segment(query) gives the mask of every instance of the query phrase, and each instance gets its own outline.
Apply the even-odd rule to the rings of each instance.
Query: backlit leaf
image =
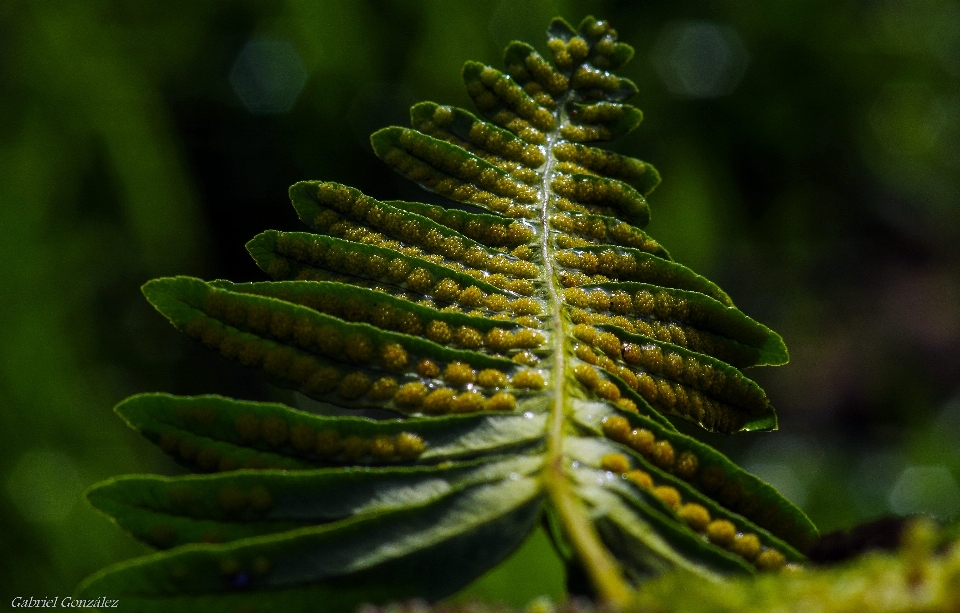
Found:
[[[390,126],[372,135],[373,151],[398,173],[449,201],[449,206],[375,199],[350,186],[303,180],[289,189],[293,207],[310,232],[265,231],[247,244],[252,257],[275,281],[237,283],[180,277],[153,280],[142,288],[146,297],[175,327],[241,367],[261,369],[277,384],[339,407],[386,410],[396,419],[316,415],[277,404],[245,402],[218,397],[133,396],[116,407],[123,420],[196,475],[178,477],[128,476],[101,483],[87,493],[91,502],[132,535],[162,552],[105,569],[80,586],[82,595],[113,595],[133,610],[354,610],[359,604],[417,597],[437,599],[453,593],[512,553],[542,520],[571,566],[582,568],[601,600],[623,606],[643,580],[676,569],[708,580],[798,566],[818,533],[804,514],[769,485],[742,470],[714,448],[676,430],[674,419],[721,433],[776,429],[776,414],[764,391],[739,369],[787,363],[787,349],[777,334],[739,311],[722,288],[676,261],[643,229],[651,218],[648,196],[661,178],[649,163],[595,147],[637,128],[643,114],[625,102],[637,87],[611,72],[634,54],[606,23],[587,17],[577,30],[557,19],[548,30],[552,63],[522,42],[507,46],[504,70],[468,61],[462,76],[477,113],[425,101],[411,108],[411,127]]]

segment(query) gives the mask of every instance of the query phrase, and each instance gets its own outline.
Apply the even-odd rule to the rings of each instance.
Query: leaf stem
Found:
[[[545,487],[556,511],[564,531],[596,591],[604,602],[618,609],[624,608],[631,599],[632,591],[622,574],[620,567],[600,540],[599,536],[589,519],[581,502],[577,500],[570,487],[562,465],[563,460],[562,455],[549,453],[550,458],[544,476]]]
[[[546,161],[543,169],[540,198],[540,236],[545,279],[549,294],[549,308],[552,315],[552,353],[554,358],[552,372],[553,405],[551,409],[543,485],[553,505],[565,534],[601,600],[616,609],[623,609],[629,602],[633,593],[619,565],[602,542],[581,500],[576,496],[566,472],[563,448],[566,420],[566,370],[568,330],[562,312],[561,302],[552,260],[553,248],[549,224],[551,184],[554,161],[553,146],[559,135],[559,128],[566,119],[564,110],[567,94],[557,104],[558,129],[548,134],[545,147]]]

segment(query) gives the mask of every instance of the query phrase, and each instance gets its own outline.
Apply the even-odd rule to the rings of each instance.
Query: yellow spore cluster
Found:
[[[509,136],[489,123],[477,120],[470,126],[469,137],[471,144],[479,145],[486,151],[501,159],[505,157],[518,160],[528,172],[523,173],[524,178],[532,176],[539,178],[538,174],[533,171],[541,166],[547,160],[540,149],[510,135]],[[524,180],[529,184],[535,181]]]
[[[611,217],[598,216],[575,213],[557,213],[550,217],[551,226],[555,231],[556,245],[563,249],[573,249],[611,243],[659,255],[664,253],[663,248],[654,240],[641,230],[629,224]]]
[[[543,333],[533,329],[525,328],[514,330],[498,327],[493,328],[484,333],[470,326],[452,326],[440,319],[429,322],[423,329],[422,335],[429,340],[441,344],[476,350],[482,348],[486,348],[495,353],[508,353],[517,349],[533,349],[541,346],[547,341]]]
[[[256,514],[263,514],[269,512],[274,506],[274,497],[268,488],[262,485],[257,485],[250,488],[242,488],[236,485],[223,485],[217,494],[217,500],[219,508],[225,515],[234,516],[249,512]]]
[[[602,424],[603,435],[633,449],[662,469],[692,484],[716,498],[728,508],[752,519],[764,527],[778,533],[791,532],[791,525],[753,494],[748,493],[740,480],[725,473],[722,468],[716,465],[701,467],[699,459],[695,453],[689,450],[684,450],[677,453],[669,441],[657,438],[651,431],[644,428],[632,428],[625,417],[616,415],[605,418]]]
[[[607,125],[616,124],[622,120],[626,115],[635,111],[634,107],[616,102],[602,101],[578,106],[572,115],[573,122],[581,124],[602,124]],[[589,78],[602,75],[601,71],[587,69],[583,74]],[[615,77],[616,81],[619,87],[619,79]]]
[[[485,411],[499,412],[516,410],[516,397],[508,392],[499,392],[487,397],[480,393],[471,389],[459,392],[447,387],[436,387],[432,389],[422,382],[411,382],[400,387],[393,399],[397,406],[409,412],[420,411],[431,414],[467,413]],[[461,370],[448,373],[456,377],[465,375]]]
[[[524,350],[512,355],[511,360],[516,363],[527,366],[536,366],[541,360],[531,351]]]
[[[556,159],[560,161],[559,170],[572,174],[596,174],[630,181],[641,177],[648,172],[646,164],[637,159],[599,148],[570,142],[562,142],[554,147],[553,151]]]
[[[219,351],[225,358],[236,361],[247,367],[261,367],[270,375],[282,378],[300,386],[308,393],[326,393],[337,387],[342,377],[340,371],[307,352],[250,334],[207,317],[196,317],[181,328],[187,335],[197,338],[210,347]],[[313,347],[320,352],[342,357],[338,352],[343,348],[343,335],[331,327],[314,327],[309,331],[317,333],[313,341]],[[347,356],[356,359],[365,358],[369,343],[359,341]],[[267,308],[261,306],[252,314],[254,323],[262,315],[258,310]],[[268,325],[269,319],[261,318],[260,325]],[[322,334],[329,331],[327,337]]]
[[[566,124],[560,128],[560,135],[567,141],[577,143],[581,143],[601,141],[609,141],[613,139],[613,134],[609,127],[605,125],[586,125]],[[580,210],[575,207],[570,206],[568,210]]]
[[[618,376],[648,401],[675,413],[694,419],[708,427],[730,432],[740,426],[748,414],[758,414],[767,408],[767,400],[762,391],[734,369],[724,370],[694,353],[685,356],[652,343],[640,345],[621,341],[614,333],[602,331],[584,324],[576,324],[573,329],[573,336],[588,346],[575,346],[577,356]],[[599,355],[590,348],[601,350]]]
[[[521,298],[511,300],[502,294],[488,293],[473,285],[461,284],[440,271],[439,279],[428,269],[402,257],[393,257],[389,260],[378,254],[365,254],[340,244],[327,248],[323,246],[317,260],[305,259],[312,266],[319,266],[346,273],[347,278],[329,277],[311,269],[303,269],[296,280],[335,280],[357,285],[364,285],[383,291],[387,291],[380,283],[403,287],[422,296],[432,296],[442,302],[451,299],[458,305],[468,308],[475,309],[481,306],[492,312],[511,311],[518,316],[539,314],[542,310],[538,300],[528,297],[536,289],[530,279],[510,278],[500,273],[490,274],[478,271],[473,276],[499,288],[520,294]],[[293,241],[278,241],[278,252],[285,257],[302,258],[304,249],[291,250],[279,245]],[[533,266],[530,262],[516,260],[523,264]],[[363,278],[375,283],[364,283]],[[452,267],[444,267],[455,273]],[[319,241],[309,241],[315,245]]]
[[[548,42],[548,46],[554,57],[554,63],[560,70],[566,72],[587,59],[590,51],[590,47],[586,40],[580,36],[573,36],[568,40],[564,40],[560,38],[551,38]]]
[[[645,233],[639,229],[625,222],[617,222],[610,225],[608,229],[608,236],[611,242],[643,251],[656,254],[663,253],[663,249],[658,243]]]
[[[557,126],[555,116],[547,109],[543,108],[532,98],[509,76],[489,66],[485,66],[480,72],[479,80],[487,90],[495,96],[498,104],[510,110],[518,117],[528,122],[533,127],[542,132],[548,132],[554,130]]]
[[[536,234],[533,227],[526,222],[519,220],[510,220],[498,221],[455,209],[447,209],[442,207],[417,203],[406,203],[415,205],[415,212],[458,232],[469,238],[489,247],[516,247],[528,244],[535,238]]]
[[[603,217],[565,213],[554,213],[549,219],[551,228],[557,232],[556,237],[558,246],[566,249],[576,246],[582,246],[599,242],[606,242],[607,236],[607,227]],[[584,245],[572,245],[564,244],[572,241],[578,241]]]
[[[596,282],[596,275],[602,275],[603,280],[639,280],[653,283],[668,284],[672,281],[671,270],[658,266],[656,262],[648,260],[639,261],[630,253],[619,253],[613,249],[606,249],[599,252],[578,250],[566,250],[558,252],[555,257],[557,263],[565,268],[579,270],[582,274],[569,273],[561,276],[562,283],[568,287]]]
[[[443,369],[431,359],[425,358],[418,362],[416,369],[418,374],[425,378],[442,379],[446,385],[457,387],[463,387],[475,384],[483,388],[496,388],[507,387],[508,383],[518,389],[541,389],[546,385],[542,374],[532,370],[524,370],[517,373],[510,379],[503,371],[493,368],[477,370],[467,363],[459,362],[450,362]]]
[[[624,291],[607,292],[599,289],[587,291],[581,288],[569,288],[564,291],[564,298],[567,303],[580,309],[590,311],[590,316],[598,319],[597,323],[612,323],[639,334],[676,344],[690,346],[703,353],[726,351],[736,357],[755,352],[754,348],[702,329],[715,327],[721,324],[739,338],[754,345],[761,345],[768,338],[762,328],[738,322],[736,318],[726,318],[722,322],[701,303],[674,294],[667,290],[640,290],[631,295]],[[571,315],[584,320],[584,314],[573,311]],[[578,321],[575,323],[592,323],[585,321]]]
[[[634,401],[628,398],[622,397],[621,392],[617,385],[608,379],[602,378],[596,370],[591,366],[587,364],[578,364],[573,369],[574,377],[585,387],[599,397],[614,403],[622,409],[631,412],[637,412],[638,410]]]
[[[420,247],[406,246],[348,222],[339,222],[331,227],[330,235],[342,239],[398,251],[404,255],[426,261],[491,284],[501,289],[505,289],[526,295],[532,294],[532,286],[528,280],[537,278],[539,271],[535,264],[506,254],[491,255],[477,245],[465,249],[461,240],[456,238],[445,238],[431,230],[424,241],[425,248],[432,250],[431,245],[437,249],[456,254],[456,259],[448,260],[439,255],[424,254]],[[383,275],[386,263],[380,264],[380,256],[378,260],[355,269]],[[421,293],[429,293],[431,277],[427,277],[426,282],[417,284],[412,280],[407,283],[413,289]],[[333,262],[338,264],[343,261],[339,259]],[[332,260],[328,256],[327,264]]]
[[[615,415],[606,417],[602,425],[604,435],[612,440],[628,446],[636,451],[663,470],[671,473],[687,481],[691,481],[697,476],[699,467],[699,460],[693,452],[686,450],[677,454],[670,442],[665,439],[658,440],[651,431],[643,428],[632,429],[627,419],[622,416]]]
[[[508,69],[512,77],[523,86],[525,91],[542,105],[547,108],[554,108],[555,104],[554,98],[565,93],[569,87],[569,80],[559,72],[554,69],[552,65],[531,47],[525,46],[525,53],[521,63],[508,63]]]
[[[483,410],[492,411],[513,410],[515,399],[511,393],[493,400],[498,394],[488,397],[472,389],[458,392],[459,388],[470,387],[474,383],[481,388],[501,388],[508,375],[496,369],[484,369],[478,372],[467,364],[456,362],[449,364],[442,370],[426,358],[417,363],[417,370],[422,376],[440,379],[444,385],[429,386],[418,381],[403,384],[392,377],[382,377],[375,379],[364,372],[358,371],[342,377],[336,387],[336,393],[347,400],[358,400],[363,397],[375,402],[384,403],[392,401],[394,405],[406,412],[421,411],[432,414],[458,413],[474,412]]]
[[[551,183],[552,190],[561,197],[557,202],[557,207],[566,210],[580,210],[603,213],[613,210],[623,213],[631,213],[639,207],[645,206],[645,199],[635,189],[620,181],[592,175],[572,175],[557,171]],[[561,206],[561,201],[570,202],[573,206]]]
[[[546,141],[544,133],[535,125],[510,108],[500,96],[500,91],[518,99],[514,92],[505,92],[508,87],[500,86],[499,93],[486,84],[497,85],[498,76],[503,74],[489,67],[482,67],[480,75],[470,75],[466,81],[466,89],[478,108],[486,114],[492,122],[511,132],[524,141],[534,145],[543,145]],[[521,89],[517,88],[518,92],[543,113],[534,111],[530,118],[542,123],[555,121],[547,109],[541,107]],[[522,104],[519,110],[524,113],[533,110],[526,104]],[[484,73],[488,76],[484,80]],[[549,115],[549,120],[544,114]]]
[[[253,469],[298,469],[305,467],[292,458],[277,457],[277,455],[244,449],[236,449],[226,445],[213,443],[210,439],[170,428],[160,430],[155,441],[163,452],[178,459],[202,472],[230,471],[242,468]]]
[[[382,159],[402,175],[434,192],[458,202],[474,204],[496,212],[508,217],[529,218],[535,217],[536,213],[533,207],[515,201],[510,197],[480,188],[473,184],[459,180],[437,170],[427,163],[403,149],[395,148],[384,155]],[[528,189],[530,188],[521,183],[515,183],[505,174],[505,180]]]
[[[594,89],[609,92],[614,92],[622,86],[622,79],[612,73],[584,64],[577,67],[571,77],[571,87],[575,89]],[[577,120],[582,123],[593,124],[599,123],[606,124],[614,124],[620,117],[605,109],[603,111],[588,115]],[[602,105],[612,107],[628,107],[617,103],[599,102],[585,107],[589,108]]]
[[[263,444],[283,450],[289,447],[299,454],[333,462],[402,462],[416,459],[427,449],[420,435],[403,432],[393,436],[383,435],[364,437],[357,435],[343,435],[337,429],[318,427],[302,422],[289,423],[284,418],[277,416],[260,417],[251,413],[244,413],[237,416],[234,424],[236,432],[245,444]]]
[[[489,398],[471,390],[453,396],[453,390],[431,389],[419,382],[402,384],[393,376],[379,376],[369,368],[377,367],[400,374],[414,368],[421,377],[440,378],[441,368],[426,357],[417,362],[400,343],[386,342],[377,347],[372,339],[361,333],[344,334],[334,326],[320,326],[310,330],[308,345],[335,360],[345,360],[357,366],[352,368],[346,364],[334,366],[302,351],[236,331],[222,335],[221,353],[248,366],[261,366],[269,374],[287,379],[311,396],[317,397],[333,393],[348,401],[357,401],[363,398],[380,403],[390,402],[407,411],[422,409],[434,413],[488,410],[502,411],[515,409],[515,397],[507,392],[495,394]],[[455,362],[447,365],[442,377],[447,386],[460,387],[475,383],[484,389],[507,387],[508,376],[498,369],[483,369],[477,372],[468,364]],[[463,327],[453,330],[443,322],[435,320],[425,329],[425,336],[437,342],[457,344],[469,348],[481,348],[487,338],[475,329]],[[493,333],[492,338],[514,347],[540,345],[544,339],[541,333],[530,330],[509,333],[505,339]],[[541,375],[534,371],[522,371],[513,376],[511,384],[516,389],[540,389],[545,384]],[[307,341],[301,329],[299,341]],[[429,394],[433,399],[425,403]]]
[[[697,291],[717,300],[725,306],[733,306],[730,298],[721,290],[707,281],[661,258],[635,249],[615,248],[588,248],[559,251],[556,255],[556,263],[570,270],[560,272],[561,282],[567,287],[602,282],[595,279],[637,281],[685,290]],[[671,295],[667,292],[658,292],[666,297],[662,300],[676,301],[678,319],[685,311],[709,321],[710,317],[705,317],[705,307]],[[648,315],[639,304],[637,310],[638,314]],[[750,328],[744,325],[744,332],[750,334]],[[592,282],[589,275],[597,275]]]
[[[270,296],[307,307],[319,312],[334,316],[349,322],[368,323],[382,329],[418,336],[422,333],[424,325],[420,315],[404,303],[380,301],[377,294],[350,294],[333,289],[323,290],[316,288],[302,292],[292,289],[285,291],[281,288],[271,292]],[[299,345],[306,346],[316,341],[315,326],[310,318],[304,317],[292,321],[293,337]]]
[[[482,270],[489,273],[498,273],[521,278],[536,278],[538,274],[537,266],[502,255],[491,255],[478,245],[470,246],[468,240],[457,232],[441,227],[432,227],[429,223],[415,218],[403,211],[363,195],[356,191],[337,184],[324,183],[317,189],[320,206],[327,206],[363,224],[359,225],[345,220],[331,224],[326,230],[329,235],[357,242],[398,250],[411,257],[425,257],[421,250],[447,258],[438,262],[459,272]],[[517,234],[532,235],[530,229],[518,224],[509,226],[488,224],[473,231],[487,242],[516,244]],[[465,262],[469,267],[455,264]]]
[[[486,162],[528,185],[535,185],[540,179],[536,170],[546,159],[540,149],[488,123],[470,116],[471,124],[465,134],[462,128],[455,133],[451,130],[455,118],[465,118],[468,114],[452,107],[444,106],[437,106],[430,120],[414,120],[414,127],[424,134],[452,143],[477,156]]]
[[[691,326],[675,322],[665,323],[655,319],[646,319],[592,312],[575,308],[570,310],[570,319],[576,324],[615,325],[633,334],[638,334],[657,340],[670,343],[712,356],[734,365],[750,364],[760,352],[755,348],[707,331],[699,330]],[[573,290],[580,288],[569,288]]]
[[[497,247],[501,246],[508,247],[519,247],[529,244],[535,237],[535,233],[529,226],[519,220],[508,223],[496,223],[474,220],[464,224],[464,234],[470,238],[488,246]]]
[[[771,547],[764,546],[756,534],[748,531],[739,531],[733,523],[726,519],[713,519],[709,511],[703,505],[693,502],[684,503],[682,495],[675,487],[668,485],[657,485],[655,479],[646,471],[631,468],[631,462],[624,454],[612,453],[601,457],[601,469],[618,474],[640,488],[648,491],[667,505],[693,530],[699,533],[713,544],[726,549],[749,562],[762,571],[774,571],[782,569],[787,561],[782,553]]]
[[[445,144],[412,130],[404,130],[399,139],[399,145],[406,152],[427,165],[433,170],[463,185],[472,185],[479,190],[526,204],[536,203],[536,189],[516,180],[476,157],[451,148]]]
[[[586,27],[587,35],[596,40],[592,47],[590,60],[592,64],[603,70],[615,68],[621,64],[616,58],[617,51],[626,46],[616,42],[617,32],[605,21],[594,21]]]

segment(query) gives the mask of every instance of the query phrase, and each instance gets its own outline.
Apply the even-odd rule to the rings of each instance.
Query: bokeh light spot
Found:
[[[949,108],[926,83],[894,83],[888,85],[874,103],[869,113],[869,122],[877,139],[891,154],[903,156],[918,156],[929,152],[938,144],[938,140],[949,120]]]
[[[251,40],[245,45],[236,58],[229,76],[231,86],[248,111],[255,114],[275,114],[288,112],[292,108],[304,86],[308,75],[303,62],[291,43],[285,40]]]
[[[867,518],[878,517],[888,506],[888,501],[890,485],[895,482],[903,470],[904,464],[903,458],[899,454],[884,450],[876,452],[864,453],[855,468],[847,474],[847,493],[860,517]]]
[[[931,466],[910,466],[905,468],[891,489],[888,500],[891,510],[897,514],[926,513],[945,519],[950,519],[960,513],[960,487],[949,469],[941,464]]]
[[[823,451],[812,440],[797,436],[783,435],[773,439],[761,439],[751,447],[742,463],[746,470],[772,485],[782,494],[801,508],[808,500],[811,487],[814,483],[823,462]]]
[[[36,522],[54,523],[63,521],[77,503],[83,489],[82,480],[74,462],[69,456],[56,451],[40,449],[34,449],[23,454],[9,474],[6,485],[7,493],[25,519]]]
[[[935,422],[934,432],[949,439],[960,439],[960,394],[945,402]],[[955,457],[960,460],[960,448],[954,447],[950,450],[956,453]],[[960,466],[960,461],[956,462]]]
[[[806,479],[802,479],[792,465],[780,463],[749,464],[748,471],[776,488],[781,494],[795,504],[802,507],[806,503],[808,496],[808,484]]]
[[[714,98],[728,95],[735,90],[749,63],[749,56],[734,28],[706,21],[685,21],[668,24],[660,34],[654,46],[651,59],[664,85],[673,93],[681,96],[695,98]]]

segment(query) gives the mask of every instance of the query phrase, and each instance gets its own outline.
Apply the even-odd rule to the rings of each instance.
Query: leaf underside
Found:
[[[788,361],[781,337],[740,312],[721,288],[678,263],[642,229],[650,218],[646,198],[660,178],[648,163],[595,147],[637,127],[641,111],[624,103],[637,88],[611,72],[633,55],[606,23],[587,17],[576,30],[557,18],[548,30],[552,63],[524,43],[512,42],[505,52],[506,72],[468,61],[462,75],[479,114],[428,102],[411,108],[411,128],[388,127],[371,136],[375,153],[400,174],[450,201],[448,206],[376,200],[353,188],[329,182],[301,182],[289,189],[293,205],[310,232],[262,232],[247,245],[255,261],[275,281],[243,284],[178,277],[153,280],[142,288],[147,299],[181,331],[242,366],[262,369],[277,384],[339,407],[387,410],[397,419],[317,415],[276,404],[149,393],[129,398],[115,409],[124,421],[196,474],[182,477],[124,476],[98,484],[87,493],[90,501],[136,538],[162,551],[105,569],[81,584],[80,595],[110,595],[139,610],[239,610],[247,608],[353,610],[359,603],[448,596],[511,554],[541,520],[548,522],[562,552],[586,570],[600,596],[615,604],[643,578],[679,567],[709,579],[798,565],[817,532],[808,519],[778,492],[705,444],[676,430],[670,419],[682,419],[722,433],[776,428],[776,416],[764,392],[741,369]]]

